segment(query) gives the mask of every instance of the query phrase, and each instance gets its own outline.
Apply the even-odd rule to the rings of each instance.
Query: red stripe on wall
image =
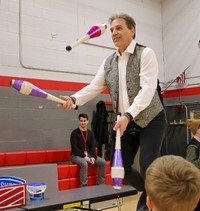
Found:
[[[112,105],[112,102],[108,101],[107,102],[106,100],[105,105]]]
[[[170,90],[164,91],[163,96],[165,98],[170,98],[184,96],[182,97],[187,96],[200,95],[200,87],[193,87],[191,88],[186,88],[174,90]]]
[[[0,76],[0,86],[10,87],[10,81],[13,80],[20,80],[27,81],[42,89],[53,90],[59,90],[70,91],[74,91],[74,92],[79,90],[87,85],[87,83],[70,82],[56,81],[51,80],[35,79],[26,78],[16,77]],[[102,93],[104,94],[108,94],[108,91],[106,90],[103,92]]]
[[[70,82],[56,81],[50,80],[36,79],[24,78],[20,77],[0,76],[0,86],[10,87],[10,81],[14,79],[15,80],[23,80],[32,83],[42,89],[53,90],[58,90],[71,91],[75,92],[79,90],[87,85],[87,83]],[[190,88],[186,88],[174,90],[168,90],[164,91],[163,96],[165,98],[172,98],[181,96],[185,96],[200,95],[200,87],[194,87]],[[102,93],[104,94],[108,94],[108,90],[107,89]]]

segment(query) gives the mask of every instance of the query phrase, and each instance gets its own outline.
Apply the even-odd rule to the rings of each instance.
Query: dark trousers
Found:
[[[124,134],[121,138],[121,146],[123,161],[125,172],[124,182],[134,187],[139,191],[144,191],[145,189],[144,178],[145,172],[148,167],[155,158],[159,157],[162,144],[164,137],[167,124],[166,121],[166,116],[164,111],[161,111],[145,128],[141,128],[137,126],[134,122],[130,122]],[[140,146],[140,155],[139,160],[140,168],[140,172],[131,166],[134,164],[134,160],[139,148]],[[115,141],[112,141],[111,158],[111,166],[114,152],[115,145]]]

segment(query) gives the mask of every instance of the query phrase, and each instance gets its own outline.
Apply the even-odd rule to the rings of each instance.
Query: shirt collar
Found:
[[[125,52],[132,54],[133,54],[136,44],[136,40],[135,42],[134,38],[126,49]],[[116,52],[117,56],[120,56],[120,54],[118,50],[118,48]]]

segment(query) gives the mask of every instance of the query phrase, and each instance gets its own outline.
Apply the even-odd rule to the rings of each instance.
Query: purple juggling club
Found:
[[[44,98],[48,100],[55,101],[53,102],[64,104],[65,102],[65,101],[46,92],[38,87],[34,85],[29,82],[21,80],[11,80],[10,85],[21,93],[25,95],[27,95],[39,97]],[[76,108],[76,105],[73,105],[73,108]]]
[[[116,139],[114,155],[111,167],[111,175],[114,189],[121,189],[122,185],[122,183],[124,176],[124,170],[122,154],[121,149],[121,141],[120,134],[120,130],[119,128],[116,132]],[[117,119],[119,119],[120,115],[119,116],[118,114]]]

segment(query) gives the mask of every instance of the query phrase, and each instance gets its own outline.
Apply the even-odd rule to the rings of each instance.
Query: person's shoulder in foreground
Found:
[[[188,128],[192,133],[192,137],[189,143],[186,147],[186,160],[190,161],[192,163],[198,168],[200,169],[200,119],[188,119],[186,123]]]
[[[200,172],[198,168],[191,163],[185,159],[179,156],[173,155],[167,155],[158,158],[152,162],[152,164],[148,168],[146,172],[145,185],[147,193],[147,205],[149,210],[156,211],[193,211],[198,203],[200,196]]]

